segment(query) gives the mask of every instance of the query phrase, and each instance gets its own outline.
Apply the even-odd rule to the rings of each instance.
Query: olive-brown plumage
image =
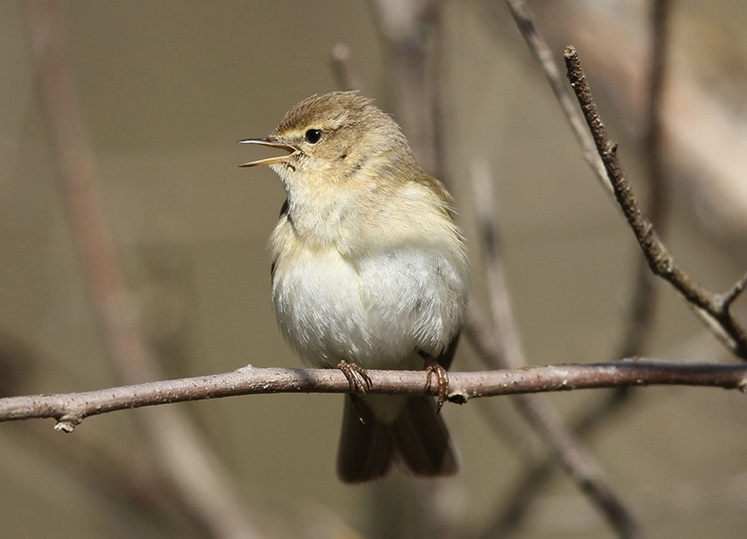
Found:
[[[393,119],[356,92],[336,92],[306,99],[294,107],[267,138],[242,141],[282,149],[288,154],[248,163],[244,166],[268,165],[280,176],[288,198],[270,241],[272,264],[272,296],[278,324],[286,339],[309,365],[334,368],[344,361],[364,369],[421,369],[425,362],[449,367],[463,319],[468,287],[468,265],[461,233],[451,217],[451,198],[441,183],[420,169],[402,132]],[[454,473],[458,465],[450,435],[431,397],[353,396],[346,400],[337,470],[345,482],[361,482],[385,475],[397,455],[415,475],[433,476]]]

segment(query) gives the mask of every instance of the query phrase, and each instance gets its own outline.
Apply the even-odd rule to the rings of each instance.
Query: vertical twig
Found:
[[[74,81],[70,69],[60,7],[56,2],[48,0],[33,0],[25,4],[27,22],[37,74],[42,107],[57,168],[60,192],[66,204],[74,236],[90,290],[92,305],[111,357],[122,379],[128,384],[159,378],[159,371],[156,361],[138,334],[127,303],[127,294],[109,227],[100,204],[94,158],[80,114]],[[217,465],[217,461],[186,417],[174,408],[164,407],[145,411],[140,414],[146,436],[160,469],[192,516],[215,537],[250,537],[255,535],[243,508],[231,490],[227,474]]]
[[[396,108],[398,120],[421,167],[428,172],[446,183],[444,175],[444,154],[441,137],[442,43],[442,20],[443,2],[439,0],[371,0],[371,4],[384,47],[389,74],[387,80]],[[418,529],[422,537],[448,537],[453,535],[454,524],[450,516],[437,508],[442,482],[432,482],[429,488],[418,488]]]
[[[604,167],[596,151],[593,139],[588,132],[583,118],[578,112],[571,94],[553,58],[552,53],[546,41],[535,25],[534,16],[524,0],[507,0],[508,8],[516,24],[530,51],[540,64],[543,72],[558,102],[568,121],[574,136],[581,148],[583,157],[607,192],[612,196],[612,189]]]
[[[655,0],[652,5],[651,28],[651,43],[648,96],[646,110],[647,123],[642,148],[642,153],[648,173],[649,194],[646,212],[661,238],[665,236],[669,203],[668,198],[667,180],[664,169],[662,112],[664,83],[666,79],[666,60],[667,54],[669,9],[671,4],[669,0]],[[628,310],[628,316],[618,357],[630,357],[643,354],[652,333],[656,313],[657,297],[654,275],[650,271],[645,257],[639,257],[637,261],[635,282]]]
[[[475,216],[485,257],[486,277],[488,281],[489,298],[497,332],[488,330],[486,319],[479,313],[475,300],[470,301],[465,329],[466,334],[480,356],[493,369],[520,368],[527,365],[514,321],[499,245],[494,213],[490,210],[492,195],[489,191],[490,182],[486,170],[477,168],[474,175]],[[511,397],[518,410],[544,442],[549,450],[581,490],[600,511],[621,537],[643,537],[643,532],[621,499],[613,489],[593,456],[576,438],[556,410],[541,394],[524,394]],[[490,526],[485,536],[501,533],[500,529]]]
[[[664,226],[668,207],[666,181],[663,171],[661,106],[663,85],[665,74],[669,0],[656,0],[652,12],[652,41],[648,111],[648,127],[644,145],[644,152],[649,170],[650,188],[648,210],[654,223]],[[548,46],[535,25],[533,17],[523,0],[507,0],[509,9],[532,54],[538,61],[562,109],[565,113],[586,160],[598,178],[610,193],[612,188],[591,136],[554,61]],[[620,346],[614,355],[615,359],[641,355],[645,350],[653,325],[657,303],[654,278],[644,257],[637,262],[630,303]],[[520,525],[533,499],[549,481],[554,462],[546,459],[533,464],[521,479],[494,521],[492,528],[506,534]],[[584,440],[613,414],[619,412],[624,404],[630,402],[631,388],[620,388],[611,392],[574,422],[573,431]]]
[[[330,52],[330,65],[339,85],[345,90],[356,90],[361,92],[365,92],[365,88],[361,79],[352,61],[352,53],[349,46],[340,42],[332,48]]]
[[[419,163],[427,172],[443,180],[443,154],[440,147],[439,133],[441,52],[439,43],[442,37],[441,26],[442,1],[438,0],[370,0],[385,50],[388,73],[387,81],[397,112],[397,118],[405,133]]]
[[[443,153],[439,147],[440,141],[438,132],[440,113],[438,69],[428,74],[428,68],[437,65],[439,58],[428,57],[428,46],[439,34],[432,30],[440,26],[439,7],[437,1],[395,3],[390,0],[375,0],[373,4],[378,18],[379,26],[390,53],[389,63],[391,67],[393,91],[401,108],[400,118],[417,157],[425,169],[443,179]],[[517,401],[525,417],[539,433],[582,488],[602,510],[615,528],[628,537],[641,536],[640,530],[617,496],[609,487],[592,457],[580,447],[565,428],[555,410],[538,396],[520,396]],[[511,334],[511,348],[494,347],[494,352],[503,354],[504,364],[524,365],[523,356],[507,298],[500,260],[496,257],[491,264],[493,269],[491,309],[502,319],[497,321],[498,325]],[[470,326],[474,326],[475,310],[471,309],[465,332],[471,333]],[[497,245],[490,243],[496,254]]]

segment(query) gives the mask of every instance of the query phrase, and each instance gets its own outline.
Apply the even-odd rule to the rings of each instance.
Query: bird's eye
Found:
[[[322,131],[318,129],[310,129],[305,132],[304,138],[307,143],[312,144],[316,144],[320,139],[322,135]]]

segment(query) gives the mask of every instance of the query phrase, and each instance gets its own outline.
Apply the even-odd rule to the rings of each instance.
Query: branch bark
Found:
[[[616,200],[637,240],[652,272],[671,284],[706,324],[734,354],[743,359],[747,359],[747,333],[744,328],[733,316],[730,309],[733,302],[743,290],[747,281],[747,273],[729,290],[722,294],[711,292],[698,283],[679,267],[659,239],[650,220],[645,216],[634,195],[617,153],[617,144],[610,140],[605,127],[599,115],[575,47],[569,45],[564,52],[567,74],[608,175]]]
[[[144,383],[76,393],[19,396],[0,399],[0,422],[36,418],[55,418],[58,422],[55,429],[70,433],[86,417],[122,410],[173,403],[243,395],[285,393],[349,393],[349,383],[343,373],[336,369],[306,369],[256,368],[249,366],[226,373]],[[646,359],[638,359],[608,363],[574,364],[474,372],[449,372],[449,402],[462,404],[473,398],[533,393],[630,386],[667,385],[708,386],[747,391],[747,365],[681,362]],[[368,370],[372,382],[369,394],[436,395],[436,388],[426,389],[427,374],[423,371],[394,371]]]

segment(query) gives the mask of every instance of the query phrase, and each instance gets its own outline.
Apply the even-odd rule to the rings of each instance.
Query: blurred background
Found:
[[[285,195],[272,171],[238,169],[237,164],[265,156],[235,141],[269,134],[290,107],[310,95],[341,87],[330,65],[330,50],[343,42],[366,93],[407,127],[406,111],[393,81],[391,38],[397,26],[384,16],[423,2],[252,2],[74,0],[59,4],[82,119],[93,153],[98,200],[120,264],[129,315],[167,378],[231,371],[244,365],[302,367],[282,340],[271,307],[267,242]],[[639,252],[619,212],[586,166],[555,99],[502,2],[445,0],[438,3],[441,175],[449,184],[470,244],[476,298],[483,298],[482,255],[474,231],[472,178],[477,164],[490,172],[512,300],[526,354],[532,365],[616,360]],[[171,405],[189,418],[226,478],[225,487],[258,537],[422,537],[424,515],[438,515],[455,536],[501,536],[489,526],[514,496],[529,463],[544,451],[505,398],[445,406],[444,413],[462,453],[463,472],[440,482],[414,481],[399,473],[378,484],[354,487],[337,482],[334,465],[342,405],[341,395],[272,395]],[[124,384],[102,335],[50,146],[31,49],[26,1],[0,2],[0,292],[0,388],[4,395],[80,391]],[[732,1],[673,2],[664,138],[671,211],[667,243],[673,256],[697,279],[715,290],[724,290],[742,274],[747,260],[747,135],[744,98],[747,78],[747,6]],[[228,537],[198,521],[163,476],[138,419],[150,412],[141,409],[89,418],[69,436],[53,432],[51,420],[0,424],[0,520],[7,537]],[[743,395],[711,389],[644,388],[622,412],[611,416],[588,442],[620,494],[654,537],[740,537],[747,523],[747,413]],[[644,1],[529,2],[558,60],[565,45],[576,44],[599,104],[636,189],[647,193],[642,144],[650,3]],[[560,473],[533,500],[514,537],[611,537],[612,533],[570,480]],[[646,356],[704,361],[730,358],[668,287],[659,284],[660,303]],[[548,396],[569,420],[598,403],[601,392],[574,392]],[[463,339],[454,369],[483,369]],[[438,488],[424,506],[420,493]]]

